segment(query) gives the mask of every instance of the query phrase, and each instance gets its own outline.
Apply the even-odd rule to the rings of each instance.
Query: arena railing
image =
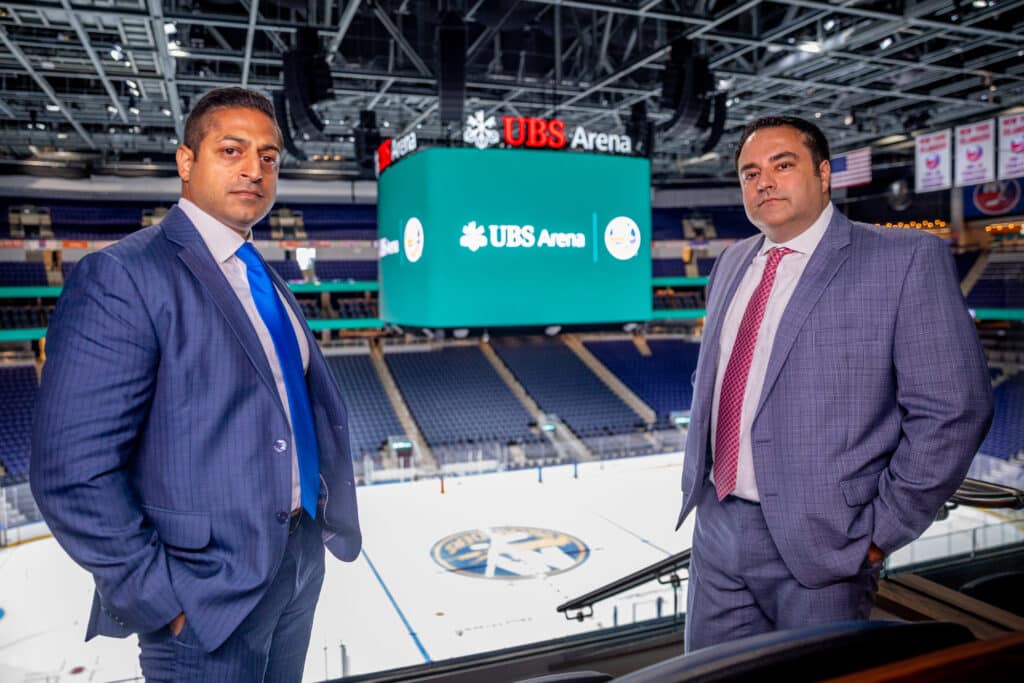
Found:
[[[884,567],[885,573],[925,560],[965,553],[974,554],[981,550],[1017,543],[1024,542],[1024,533],[1018,519],[1005,522],[981,526],[920,539],[887,558]],[[557,606],[556,611],[563,613],[567,619],[582,621],[594,615],[594,605],[638,588],[653,581],[672,588],[674,606],[673,615],[677,618],[681,617],[680,601],[682,582],[688,579],[691,549],[682,551]],[[1024,509],[1024,491],[975,479],[966,479],[937,517],[943,520],[950,510],[962,505],[988,509],[998,508],[1016,510]]]

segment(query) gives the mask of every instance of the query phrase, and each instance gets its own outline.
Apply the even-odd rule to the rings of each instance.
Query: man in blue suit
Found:
[[[991,420],[992,400],[985,359],[962,297],[948,246],[924,232],[879,228],[849,221],[831,205],[828,143],[817,126],[795,117],[775,117],[752,122],[742,134],[736,162],[747,216],[763,233],[731,246],[717,259],[708,284],[706,325],[698,363],[682,481],[683,502],[677,526],[697,508],[689,576],[686,651],[766,631],[865,618],[873,605],[882,558],[920,535],[961,482]]]
[[[159,225],[136,232],[111,247],[83,258],[71,274],[50,325],[33,437],[30,483],[42,513],[60,544],[95,578],[96,590],[86,637],[139,635],[141,668],[148,681],[301,681],[314,610],[324,575],[324,544],[341,560],[353,561],[361,547],[345,404],[289,289],[253,249],[251,229],[274,205],[281,140],[270,101],[252,91],[227,87],[207,94],[191,111],[177,159],[183,197]]]

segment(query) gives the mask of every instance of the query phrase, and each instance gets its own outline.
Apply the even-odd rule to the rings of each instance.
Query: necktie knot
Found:
[[[237,257],[245,263],[248,268],[252,268],[263,269],[262,261],[252,242],[244,242],[235,253]]]
[[[772,268],[776,267],[783,257],[791,253],[794,253],[793,250],[785,247],[776,247],[769,250],[768,255],[768,267]]]

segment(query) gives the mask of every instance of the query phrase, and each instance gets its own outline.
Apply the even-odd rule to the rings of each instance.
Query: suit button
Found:
[[[281,524],[284,524],[288,522],[289,516],[288,512],[281,511],[276,514],[277,521]]]
[[[279,453],[283,453],[287,449],[288,445],[287,441],[283,439],[278,439],[274,441],[273,447],[275,451]]]

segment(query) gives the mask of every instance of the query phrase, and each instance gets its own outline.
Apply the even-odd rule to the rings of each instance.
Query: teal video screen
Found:
[[[551,151],[456,148],[432,148],[421,151],[388,168],[379,178],[378,199],[380,318],[388,323],[427,327],[468,327],[541,325],[638,321],[651,319],[651,236],[650,171],[648,159]]]

